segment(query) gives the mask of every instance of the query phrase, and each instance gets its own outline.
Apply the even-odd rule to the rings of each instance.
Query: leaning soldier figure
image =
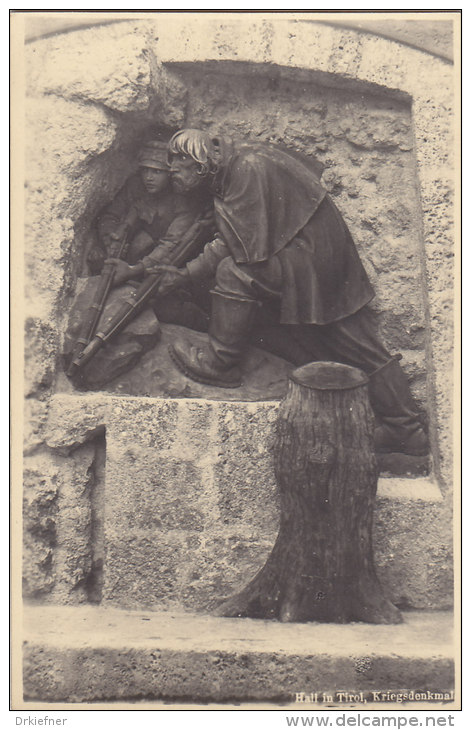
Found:
[[[241,384],[240,362],[250,341],[283,356],[297,366],[315,360],[331,360],[362,368],[370,377],[370,399],[378,421],[375,436],[376,451],[422,455],[428,452],[428,441],[398,356],[391,356],[376,335],[372,312],[367,307],[374,293],[345,222],[307,162],[268,144],[234,144],[228,139],[213,139],[202,130],[186,129],[176,133],[169,142],[170,170],[175,190],[189,194],[205,189],[214,195],[217,235],[201,254],[182,268],[164,267],[160,294],[213,278],[208,340],[201,348],[184,341],[177,342],[169,349],[178,368],[193,380],[221,387],[235,388]],[[268,326],[260,330],[261,314]]]

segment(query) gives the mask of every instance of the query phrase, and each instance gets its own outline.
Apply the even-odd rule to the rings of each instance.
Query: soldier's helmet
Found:
[[[138,163],[140,167],[147,167],[162,171],[168,172],[169,168],[168,161],[168,150],[167,143],[159,141],[149,141],[140,149],[138,156]]]

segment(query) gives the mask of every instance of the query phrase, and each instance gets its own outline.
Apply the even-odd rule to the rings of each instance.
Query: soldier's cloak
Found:
[[[277,255],[281,263],[283,275],[281,310],[281,322],[288,324],[306,323],[325,324],[341,319],[355,312],[371,300],[374,294],[348,228],[309,164],[276,147],[260,144],[247,144],[234,148],[223,163],[214,185],[216,222],[219,233],[227,245],[236,262],[240,264],[256,264]]]

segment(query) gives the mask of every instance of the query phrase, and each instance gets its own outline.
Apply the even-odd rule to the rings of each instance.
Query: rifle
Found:
[[[85,347],[81,349],[72,361],[67,373],[69,377],[73,376],[78,370],[88,363],[98,350],[113,336],[120,333],[127,325],[142,309],[147,302],[158,290],[163,275],[160,273],[149,275],[143,282],[138,289],[131,293],[124,301],[122,306],[103,331],[98,331]],[[207,241],[207,227],[201,221],[197,221],[189,228],[181,242],[176,246],[171,255],[170,264],[180,267],[191,257],[198,253],[202,244]]]
[[[70,377],[75,371],[74,363],[79,359],[82,352],[87,346],[91,340],[94,334],[108,297],[109,292],[112,286],[115,270],[115,264],[105,264],[92,302],[87,311],[86,316],[72,353],[71,362],[66,374]],[[123,234],[117,258],[125,260],[129,246],[130,232],[135,222],[137,214],[132,208],[125,220]]]

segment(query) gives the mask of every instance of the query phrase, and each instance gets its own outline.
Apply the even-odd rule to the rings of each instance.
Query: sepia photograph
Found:
[[[460,710],[460,197],[461,11],[11,11],[12,458],[12,709],[266,709],[283,711]]]

